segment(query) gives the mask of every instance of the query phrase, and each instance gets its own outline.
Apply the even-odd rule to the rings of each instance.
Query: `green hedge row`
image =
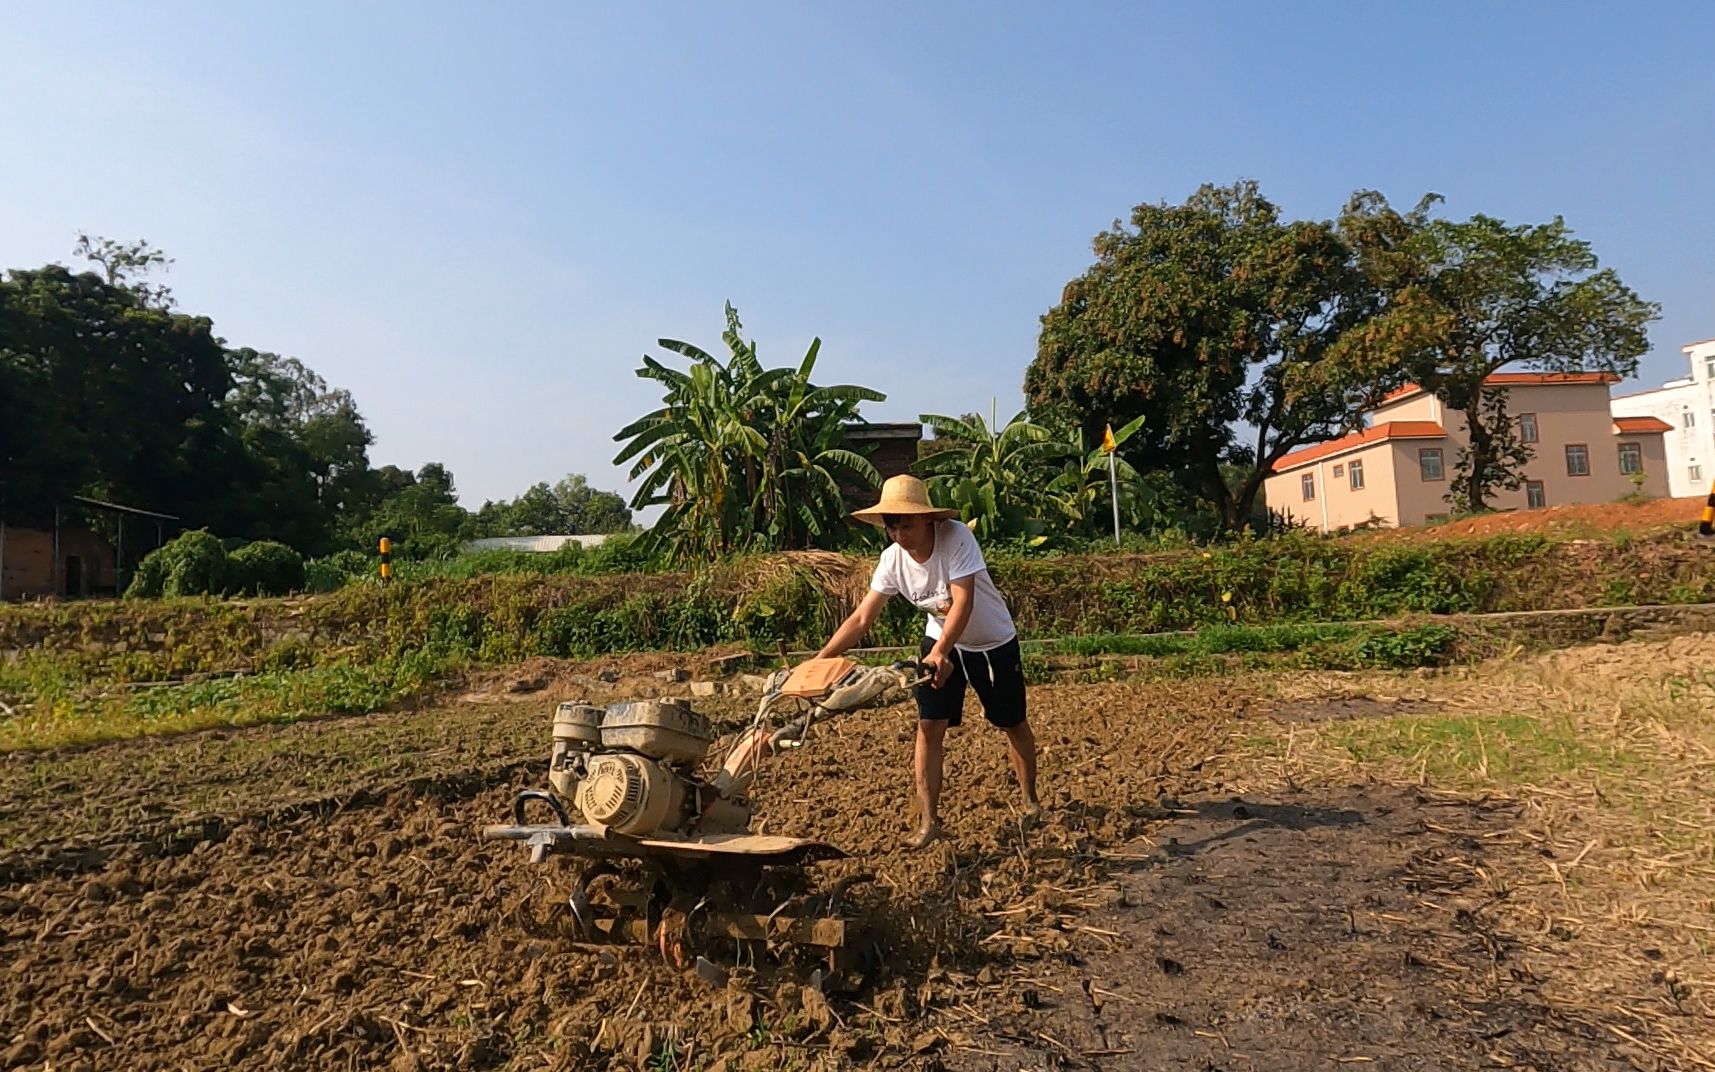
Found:
[[[506,574],[348,587],[327,595],[289,600],[98,602],[0,608],[0,693],[23,678],[144,681],[237,670],[296,669],[330,664],[389,665],[400,660],[499,663],[537,655],[577,657],[641,650],[686,650],[733,643],[769,651],[782,641],[795,648],[819,647],[852,597],[830,594],[826,557],[817,572],[782,560],[730,563],[697,574],[547,575]],[[1536,535],[1420,543],[1292,537],[1169,554],[995,560],[991,569],[1026,637],[1148,633],[1234,623],[1269,625],[1459,612],[1544,609],[1636,602],[1688,603],[1715,599],[1715,576],[1707,553],[1672,534],[1648,540],[1552,541]],[[877,645],[912,643],[921,627],[917,613],[896,599],[871,640]],[[871,564],[852,558],[846,577],[860,593]]]

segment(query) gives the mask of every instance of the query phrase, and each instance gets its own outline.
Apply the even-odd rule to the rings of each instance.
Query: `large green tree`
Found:
[[[844,447],[844,424],[857,418],[861,402],[883,400],[881,393],[854,385],[818,386],[811,382],[821,343],[815,339],[796,367],[765,368],[752,341],[746,340],[736,310],[728,303],[723,339],[729,353],[725,361],[687,342],[662,338],[658,344],[692,362],[684,372],[646,354],[637,375],[663,385],[663,404],[617,432],[614,439],[625,442],[614,463],[633,462],[629,476],[641,483],[630,504],[634,510],[660,505],[667,507],[650,532],[649,541],[680,559],[750,550],[774,550],[826,545],[846,526],[842,482],[876,485],[879,476],[867,459]]]
[[[94,265],[103,279],[110,285],[127,289],[148,307],[165,310],[171,308],[176,302],[169,288],[154,278],[154,272],[166,270],[173,262],[163,251],[144,239],[126,242],[80,233],[74,246],[73,255]]]
[[[1066,286],[1060,302],[1043,317],[1037,357],[1026,372],[1025,391],[1032,418],[1078,428],[1087,442],[1097,441],[1103,427],[1147,418],[1125,455],[1137,469],[1169,472],[1211,506],[1226,529],[1244,527],[1272,463],[1297,446],[1335,436],[1357,425],[1374,385],[1323,375],[1313,391],[1292,389],[1297,369],[1320,364],[1346,333],[1373,313],[1378,297],[1332,222],[1286,221],[1251,181],[1228,186],[1203,186],[1182,204],[1142,204],[1094,240],[1095,264]]]
[[[1660,309],[1623,284],[1612,269],[1601,269],[1589,243],[1576,238],[1560,216],[1539,225],[1512,225],[1483,214],[1458,222],[1432,217],[1433,195],[1402,214],[1374,191],[1355,194],[1342,217],[1340,229],[1359,254],[1364,273],[1386,294],[1385,306],[1358,331],[1348,336],[1326,369],[1335,383],[1364,378],[1383,387],[1415,382],[1465,417],[1470,443],[1456,456],[1448,498],[1455,509],[1482,510],[1498,490],[1518,488],[1529,452],[1508,412],[1504,389],[1485,382],[1492,374],[1510,367],[1547,372],[1600,372],[1623,378],[1632,374],[1648,345],[1646,329]]]
[[[330,549],[337,543],[340,520],[371,511],[381,499],[366,453],[372,438],[348,391],[330,389],[323,379],[297,360],[242,347],[228,353],[235,384],[224,403],[238,431],[248,472],[233,489],[233,496],[249,519],[249,526],[266,528],[265,535],[314,554]]]
[[[176,314],[98,276],[51,265],[40,269],[10,271],[0,285],[0,377],[7,390],[0,432],[0,479],[6,482],[8,508],[39,515],[76,493],[112,498],[179,514],[218,512],[233,430],[222,403],[233,382],[224,350],[207,319]]]
[[[481,537],[556,534],[593,534],[622,532],[630,527],[631,513],[618,493],[591,488],[583,474],[571,474],[552,485],[542,481],[528,489],[516,499],[486,502],[474,517],[474,533]]]
[[[442,463],[432,462],[424,465],[414,474],[388,466],[384,479],[391,488],[373,512],[352,526],[351,532],[359,546],[372,551],[381,537],[389,537],[402,558],[440,558],[456,554],[462,540],[469,535],[470,515],[458,502],[452,474]]]
[[[371,437],[349,394],[330,387],[302,362],[246,348],[228,349],[206,318],[177,313],[171,292],[151,277],[170,261],[153,245],[80,236],[76,252],[96,269],[79,273],[57,265],[9,272],[0,283],[0,492],[7,514],[43,523],[80,494],[177,514],[187,526],[206,527],[226,537],[280,540],[314,554],[337,547],[342,529],[376,508],[383,491],[366,458]]]

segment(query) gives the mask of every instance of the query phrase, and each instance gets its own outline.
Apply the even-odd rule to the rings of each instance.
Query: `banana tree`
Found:
[[[965,419],[926,413],[919,418],[934,429],[937,437],[951,440],[955,445],[920,460],[912,468],[925,478],[932,500],[957,511],[978,534],[991,537],[1024,537],[1040,542],[1050,531],[1060,529],[1076,517],[1076,504],[1055,481],[1067,459],[1077,457],[1077,448],[1056,438],[1048,428],[1032,423],[1022,411],[996,431],[977,414]]]
[[[884,401],[883,393],[853,385],[818,387],[810,380],[821,349],[819,338],[813,340],[798,367],[768,370],[762,395],[769,407],[765,426],[769,429],[760,481],[753,490],[752,511],[762,525],[771,547],[805,546],[829,535],[844,522],[845,507],[840,477],[873,487],[880,482],[880,475],[866,458],[844,447],[844,425],[857,417],[860,403]]]
[[[725,364],[691,344],[663,339],[661,345],[694,361],[688,372],[677,371],[646,355],[637,375],[662,383],[666,388],[663,406],[626,426],[614,438],[629,441],[615,458],[616,465],[635,459],[629,477],[641,481],[631,503],[633,509],[664,505],[668,508],[652,531],[678,556],[699,547],[723,555],[734,549],[733,539],[740,534],[748,497],[744,494],[742,473],[766,450],[766,442],[753,424],[757,408],[752,373],[739,358]],[[735,464],[740,471],[740,481],[733,480]]]
[[[796,368],[765,369],[729,303],[724,339],[730,355],[724,362],[690,343],[663,339],[659,344],[693,362],[685,373],[646,355],[636,374],[664,385],[663,406],[621,429],[615,440],[629,440],[614,463],[632,462],[631,478],[640,482],[631,507],[667,506],[648,538],[681,559],[709,553],[723,555],[742,550],[805,547],[824,540],[842,525],[845,511],[840,479],[874,486],[880,479],[868,460],[843,447],[843,429],[864,401],[884,401],[881,393],[851,385],[817,387],[811,380],[821,343],[815,339]]]
[[[1114,477],[1110,480],[1108,454],[1101,444],[1087,449],[1082,429],[1075,430],[1071,445],[1074,450],[1051,485],[1053,492],[1070,504],[1075,523],[1094,532],[1105,528],[1115,483],[1118,487],[1120,514],[1127,527],[1134,529],[1151,526],[1158,497],[1155,489],[1118,451],[1144,425],[1145,417],[1139,416],[1115,432]]]

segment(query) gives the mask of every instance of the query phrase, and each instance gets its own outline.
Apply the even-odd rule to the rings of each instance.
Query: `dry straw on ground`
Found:
[[[1340,692],[1379,703],[1415,702],[1419,711],[1390,725],[1331,722],[1287,726],[1248,772],[1248,778],[1304,784],[1344,783],[1355,779],[1414,780],[1469,794],[1505,795],[1522,806],[1514,871],[1490,877],[1505,893],[1492,920],[1526,940],[1515,965],[1568,1022],[1617,1038],[1647,1066],[1715,1070],[1715,791],[1715,637],[1695,635],[1617,645],[1597,645],[1422,679],[1385,675],[1322,675],[1279,684],[1280,710]]]

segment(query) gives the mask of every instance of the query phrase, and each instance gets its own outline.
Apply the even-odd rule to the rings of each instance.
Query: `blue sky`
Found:
[[[1485,212],[1522,224],[1561,214],[1632,287],[1664,307],[1640,375],[1649,384],[1680,374],[1682,344],[1715,335],[1715,5],[1655,3],[1622,16],[1614,4],[1005,4],[566,4],[8,4],[0,40],[0,268],[68,261],[76,232],[151,240],[177,259],[165,281],[230,342],[296,356],[356,397],[374,432],[376,463],[448,463],[468,506],[580,471],[598,486],[622,487],[611,433],[659,399],[632,371],[660,335],[718,347],[723,301],[734,301],[770,364],[793,362],[821,335],[821,382],[858,382],[888,393],[872,420],[1018,407],[1041,316],[1090,260],[1089,239],[1140,201],[1180,201],[1200,184],[1250,177],[1291,216],[1329,218],[1355,188],[1376,188],[1402,206],[1436,190],[1451,217]]]

